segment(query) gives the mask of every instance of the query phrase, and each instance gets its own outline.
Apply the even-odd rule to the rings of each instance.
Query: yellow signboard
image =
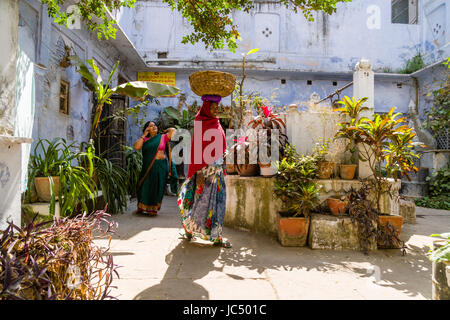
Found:
[[[165,84],[169,85],[174,86],[176,81],[175,74],[174,72],[138,72],[138,81],[148,81]]]

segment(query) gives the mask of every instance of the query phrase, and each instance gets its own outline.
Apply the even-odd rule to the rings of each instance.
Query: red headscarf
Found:
[[[219,122],[219,118],[212,116],[210,112],[210,105],[212,101],[216,102],[220,101],[220,97],[215,97],[206,96],[202,97],[203,105],[195,117],[194,126],[194,132],[191,147],[191,162],[189,166],[187,178],[191,178],[194,174],[194,173],[220,158],[226,150],[226,142],[225,133]],[[204,141],[204,135],[206,131],[212,129],[216,129],[220,134],[222,138],[222,150],[218,152],[214,148],[214,155],[212,161],[205,162],[204,155],[205,148],[206,148],[211,144],[216,143],[217,136],[213,136],[212,141]],[[201,137],[200,134],[200,124],[201,126]]]

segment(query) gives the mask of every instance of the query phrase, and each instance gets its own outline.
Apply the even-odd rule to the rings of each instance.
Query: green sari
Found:
[[[166,159],[155,159],[163,135],[158,134],[144,142],[142,149],[143,159],[143,164],[141,173],[139,178],[137,195],[138,201],[138,211],[155,215],[160,209],[168,178],[169,169],[171,173],[170,180],[170,188],[172,192],[177,193],[177,178],[178,178],[175,165],[171,158],[170,145],[169,139],[167,142],[165,148]]]

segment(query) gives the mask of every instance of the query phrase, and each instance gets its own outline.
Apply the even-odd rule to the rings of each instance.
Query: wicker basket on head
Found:
[[[235,87],[236,77],[230,73],[215,71],[200,71],[190,75],[189,80],[191,88],[194,93],[199,96],[208,95],[218,95],[222,97],[228,96],[233,92]]]

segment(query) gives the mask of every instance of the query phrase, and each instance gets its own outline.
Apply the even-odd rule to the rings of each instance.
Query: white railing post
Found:
[[[369,98],[364,105],[368,110],[362,112],[360,117],[366,117],[371,118],[374,113],[374,74],[370,61],[365,59],[362,59],[356,64],[355,71],[353,74],[353,95],[356,99],[360,99],[365,97]],[[365,178],[369,177],[372,173],[369,166],[367,162],[363,162],[358,159],[358,174],[359,178]],[[360,145],[359,149],[363,147]]]

